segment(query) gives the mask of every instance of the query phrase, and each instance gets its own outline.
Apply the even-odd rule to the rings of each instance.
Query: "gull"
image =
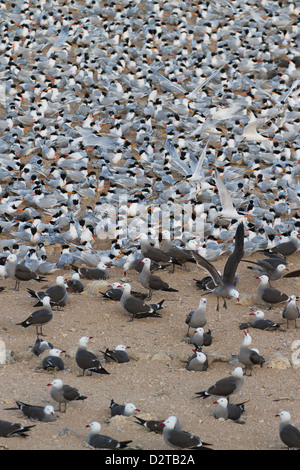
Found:
[[[133,440],[120,441],[105,435],[100,434],[101,426],[102,425],[98,422],[95,421],[85,426],[90,428],[90,430],[87,441],[88,445],[96,449],[120,449],[127,448],[132,441]]]
[[[224,267],[223,274],[222,276],[212,264],[199,254],[197,252],[193,252],[193,256],[197,264],[207,270],[210,274],[215,285],[208,293],[214,293],[217,297],[217,311],[219,311],[219,297],[223,297],[223,304],[224,308],[227,308],[226,299],[235,298],[239,301],[239,293],[234,286],[236,283],[235,279],[237,268],[243,256],[244,250],[244,226],[243,222],[240,222],[237,228],[235,236],[235,243],[234,250],[228,258]]]
[[[218,213],[218,218],[231,221],[234,220],[245,220],[245,216],[238,213],[236,209],[233,204],[232,199],[216,167],[214,173],[220,199],[222,209],[220,213]]]

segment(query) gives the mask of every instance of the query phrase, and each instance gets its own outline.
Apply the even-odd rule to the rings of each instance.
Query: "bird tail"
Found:
[[[30,325],[27,321],[27,320],[22,321],[24,322],[18,323],[15,325],[19,325],[23,327],[24,328],[26,328],[30,326]]]
[[[27,288],[27,291],[32,297],[37,298],[37,295],[35,291],[31,289]]]
[[[72,264],[70,264],[74,271],[78,272],[79,270],[79,269],[76,265]]]
[[[138,421],[135,421],[135,423],[141,425],[141,426],[145,426],[146,420],[143,419],[139,417],[135,416],[133,417]]]
[[[161,290],[164,290],[162,291],[174,292],[178,292],[178,290],[170,287],[167,288]]]
[[[204,399],[208,397],[209,395],[206,391],[202,391],[200,392],[196,392],[194,393],[198,396],[194,398],[200,398],[200,397]]]
[[[128,445],[129,444],[133,441],[132,440],[128,440],[126,441],[121,441],[119,442],[119,446],[117,447],[122,448],[126,448]]]
[[[87,396],[80,395],[76,398],[76,402],[78,400],[84,400],[88,398]]]
[[[163,298],[163,300],[156,304],[151,304],[150,306],[155,312],[159,310],[164,308],[163,306],[164,300]]]
[[[39,276],[37,277],[33,280],[40,282],[47,280],[48,279],[44,276]]]
[[[100,368],[98,368],[90,369],[92,373],[93,372],[101,374],[106,374],[108,375],[111,374],[102,367]]]

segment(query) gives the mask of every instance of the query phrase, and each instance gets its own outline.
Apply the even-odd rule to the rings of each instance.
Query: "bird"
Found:
[[[22,437],[29,437],[28,432],[31,428],[35,427],[35,425],[26,426],[21,423],[9,422],[11,421],[4,420],[0,420],[0,437],[11,437],[16,435]]]
[[[115,361],[113,362],[121,363],[125,363],[130,361],[130,358],[126,350],[127,349],[131,347],[121,344],[120,344],[115,347],[115,349],[111,350],[107,348],[106,349],[105,351],[99,351],[104,355],[105,359]]]
[[[15,324],[26,328],[32,325],[36,327],[36,332],[37,336],[44,336],[42,330],[43,325],[48,323],[53,319],[53,314],[50,302],[52,301],[49,296],[45,296],[42,302],[43,308],[36,310],[30,315],[22,322]]]
[[[83,395],[77,389],[69,385],[63,383],[62,379],[55,379],[55,380],[47,384],[47,386],[52,386],[50,390],[50,394],[53,399],[54,400],[59,403],[59,411],[62,412],[66,412],[67,404],[73,401],[84,400],[88,397]],[[64,402],[64,410],[62,411],[62,405]]]
[[[86,425],[90,430],[87,441],[88,445],[94,448],[99,449],[120,449],[127,448],[132,441],[133,440],[120,441],[105,435],[100,434],[101,428],[101,423],[94,421]]]
[[[17,256],[13,253],[7,257],[6,261],[5,269],[7,277],[14,279],[16,281],[15,285],[14,290],[19,291],[20,282],[34,280],[40,282],[45,280],[45,276],[39,276],[24,265],[18,263]]]
[[[32,348],[32,352],[37,356],[41,355],[44,351],[52,349],[54,347],[53,344],[39,337],[37,337],[35,343]]]
[[[213,339],[211,330],[206,331],[205,333],[203,327],[199,327],[195,329],[194,333],[190,339],[189,338],[189,343],[194,345],[195,347],[210,346],[212,343],[212,339]]]
[[[151,273],[150,268],[151,261],[150,258],[145,258],[139,262],[143,263],[144,267],[139,276],[139,281],[144,288],[148,289],[148,299],[150,300],[152,297],[152,290],[159,290],[171,292],[178,292],[178,290],[170,287],[168,283],[164,281],[157,275]]]
[[[231,376],[228,376],[219,380],[213,385],[206,390],[198,392],[196,392],[197,397],[200,397],[204,399],[208,397],[216,395],[217,396],[225,397],[229,400],[230,396],[239,392],[242,387],[244,382],[243,371],[240,366],[235,368]]]
[[[135,420],[136,419],[135,423],[140,425],[141,426],[145,427],[148,431],[153,432],[157,434],[162,434],[163,430],[162,421],[164,420],[146,420],[137,416],[134,416]],[[180,429],[180,425],[179,423],[179,427]]]
[[[71,292],[76,293],[82,293],[84,290],[84,286],[80,279],[80,275],[78,272],[74,272],[76,273],[73,273],[71,279],[70,279],[66,281],[67,285]]]
[[[104,280],[108,279],[109,275],[108,271],[106,270],[111,267],[110,266],[106,266],[103,262],[100,261],[95,268],[90,268],[84,267],[80,268],[73,264],[71,264],[71,266],[75,272],[78,272],[81,278],[91,280]]]
[[[127,416],[131,416],[135,414],[136,412],[140,412],[133,403],[127,403],[123,405],[116,403],[112,398],[109,406],[111,415],[111,417],[113,417],[118,415]]]
[[[17,408],[6,408],[6,410],[20,410],[27,418],[31,420],[35,420],[45,422],[52,422],[56,421],[57,417],[55,413],[53,405],[46,405],[45,407],[36,405],[27,404],[16,400]]]
[[[297,325],[297,320],[300,316],[300,312],[298,307],[296,304],[296,296],[292,294],[289,298],[289,302],[288,303],[284,308],[282,313],[282,317],[287,320],[287,327],[288,329],[289,321],[294,321],[294,326],[296,329]]]
[[[76,363],[80,369],[82,369],[84,376],[86,371],[90,371],[88,375],[92,375],[92,373],[104,374],[109,375],[109,372],[102,366],[99,358],[92,352],[87,350],[87,345],[89,341],[94,337],[91,336],[84,336],[80,338],[78,348],[75,355],[75,359]]]
[[[148,258],[152,261],[159,264],[164,263],[170,263],[173,261],[172,260],[168,254],[158,248],[152,246],[150,241],[147,235],[143,233],[139,236],[140,246],[140,248],[143,258]]]
[[[286,294],[271,286],[270,286],[268,277],[266,275],[263,275],[256,278],[260,279],[260,283],[257,288],[257,294],[258,298],[267,304],[269,304],[269,306],[274,304],[274,305],[286,302],[289,300],[289,296]]]
[[[123,291],[121,287],[118,282],[115,282],[108,286],[109,288],[106,292],[102,293],[103,299],[109,299],[115,301],[120,301],[121,297],[122,297]]]
[[[228,403],[228,401],[225,397],[221,397],[215,402],[213,403],[217,405],[217,406],[215,411],[213,415],[216,419],[218,419],[222,418],[226,420],[228,419],[240,423],[244,424],[245,422],[241,417],[245,410],[244,404],[247,402],[238,403],[240,404],[232,404]]]
[[[174,449],[199,449],[199,448],[207,450],[210,448],[206,446],[213,445],[202,441],[202,439],[196,435],[181,429],[176,429],[177,417],[175,416],[171,416],[162,422],[163,427],[163,431],[162,435],[164,440],[168,446]]]
[[[186,366],[186,370],[191,371],[206,371],[208,368],[208,361],[207,357],[202,351],[198,349],[193,349],[194,354],[190,357]]]
[[[294,254],[299,248],[299,244],[298,240],[299,236],[298,232],[295,230],[293,230],[290,235],[290,239],[287,241],[282,242],[269,250],[273,253],[279,254],[285,258]]]
[[[275,330],[279,328],[280,324],[268,319],[265,319],[265,315],[263,311],[261,310],[257,310],[254,312],[250,312],[249,316],[250,315],[255,317],[254,318],[251,325],[253,328],[257,328],[263,330]]]
[[[132,295],[131,294],[131,287],[129,283],[122,284],[123,289],[123,293],[121,297],[120,302],[122,308],[125,313],[130,316],[132,320],[137,319],[149,317],[156,317],[161,318],[161,314],[158,313],[158,310],[162,310],[163,306],[164,299],[158,303],[149,305],[145,304],[143,300]]]
[[[185,322],[188,326],[187,337],[189,333],[190,328],[196,328],[205,326],[207,321],[206,317],[206,313],[207,299],[202,297],[200,300],[197,308],[189,313],[186,318]]]
[[[245,337],[240,348],[238,359],[245,367],[245,376],[247,370],[250,369],[250,371],[248,375],[252,375],[252,367],[255,365],[260,365],[260,367],[262,367],[265,360],[260,354],[259,356],[259,351],[256,349],[252,349],[249,347],[252,341],[251,335],[250,335],[248,329],[246,332],[246,330],[244,331]]]
[[[235,288],[235,277],[238,265],[243,257],[244,251],[244,226],[243,222],[240,222],[237,227],[235,237],[235,244],[233,252],[228,258],[225,264],[222,277],[213,265],[198,253],[193,252],[193,256],[197,264],[206,269],[210,274],[215,284],[215,287],[209,291],[217,296],[217,311],[219,311],[219,297],[223,297],[223,305],[227,310],[226,298],[235,298],[239,301],[239,293]]]
[[[38,302],[34,306],[38,306],[42,305],[42,301],[45,296],[49,296],[51,299],[51,306],[57,308],[66,306],[68,299],[68,292],[65,284],[65,280],[64,276],[56,276],[56,284],[48,288],[44,291],[35,291],[31,289],[27,288],[28,293],[34,298],[38,299]]]
[[[48,370],[46,371],[52,370],[56,370],[56,371],[60,370],[64,370],[64,363],[61,357],[60,356],[61,353],[65,353],[67,351],[63,350],[59,350],[58,348],[53,348],[51,349],[50,349],[48,354],[47,356],[43,358],[41,366],[43,370]]]
[[[292,424],[290,423],[291,419],[291,414],[287,411],[282,411],[274,416],[280,417],[279,432],[279,436],[282,442],[286,445],[288,449],[294,448],[299,449],[300,447],[300,430]]]
[[[283,275],[284,271],[287,271],[288,269],[286,265],[276,260],[276,258],[265,258],[267,259],[253,261],[247,260],[242,260],[256,265],[255,267],[249,266],[247,268],[254,271],[257,276],[265,275],[271,280],[276,280],[280,279]]]

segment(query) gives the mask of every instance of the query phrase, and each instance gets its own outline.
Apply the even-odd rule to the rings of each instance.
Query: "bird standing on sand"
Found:
[[[92,375],[92,373],[106,374],[109,375],[109,373],[102,366],[98,357],[92,352],[87,350],[87,345],[90,339],[94,338],[90,336],[82,336],[79,341],[79,345],[75,356],[75,360],[79,368],[82,369],[83,373],[84,376],[86,371],[91,372],[87,375]]]
[[[280,417],[279,432],[279,436],[281,440],[289,449],[293,448],[300,449],[300,430],[290,423],[291,417],[290,413],[286,411],[282,411],[274,416]]]
[[[225,397],[229,400],[230,396],[239,392],[243,385],[244,381],[243,371],[241,367],[236,367],[234,370],[232,375],[219,380],[213,385],[206,390],[199,392],[195,394],[204,399],[208,397],[216,395],[217,396]]]
[[[207,320],[206,319],[206,310],[207,302],[206,298],[201,298],[200,300],[197,308],[189,313],[186,318],[185,322],[188,326],[187,336],[189,335],[189,331],[191,327],[193,328],[197,328],[205,326]]]
[[[18,263],[17,257],[15,254],[11,254],[7,257],[6,262],[5,269],[7,277],[14,279],[16,281],[15,285],[14,290],[19,291],[20,282],[34,280],[40,282],[46,279],[44,276],[39,276],[24,265]]]
[[[46,385],[49,386],[53,385],[50,391],[50,394],[53,399],[54,400],[59,403],[59,411],[62,412],[61,406],[64,402],[64,412],[66,412],[67,404],[73,401],[84,400],[88,398],[83,395],[75,388],[71,386],[63,384],[63,381],[60,379],[54,379],[56,380]]]
[[[26,328],[32,325],[36,326],[36,332],[37,336],[44,336],[42,330],[43,325],[48,323],[53,319],[53,314],[50,302],[51,300],[49,296],[45,296],[42,302],[44,306],[40,309],[35,311],[26,319],[23,322],[15,324]]]
[[[240,349],[238,357],[239,361],[245,366],[245,375],[247,375],[246,372],[248,368],[250,371],[248,375],[252,375],[252,367],[255,365],[260,365],[260,367],[262,367],[265,360],[260,354],[259,356],[259,351],[256,349],[252,349],[249,347],[252,341],[252,339],[248,331],[244,331],[245,337],[241,346],[240,345]]]
[[[144,288],[148,289],[148,299],[151,299],[153,290],[158,290],[172,292],[178,292],[178,290],[171,288],[167,282],[163,281],[160,277],[156,275],[151,273],[150,268],[151,261],[150,258],[145,258],[139,262],[144,264],[144,266],[139,276],[139,281]]]

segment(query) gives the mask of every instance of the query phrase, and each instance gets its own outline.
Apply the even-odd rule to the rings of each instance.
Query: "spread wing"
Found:
[[[238,226],[236,231],[235,238],[235,245],[233,253],[229,256],[225,265],[223,275],[223,279],[224,283],[228,283],[229,284],[234,285],[234,280],[238,265],[243,257],[244,253],[244,225],[242,221]]]
[[[222,285],[223,283],[222,279],[216,268],[208,261],[198,253],[196,251],[192,250],[190,252],[192,255],[197,264],[198,265],[199,265],[205,269],[209,272],[216,286]]]

